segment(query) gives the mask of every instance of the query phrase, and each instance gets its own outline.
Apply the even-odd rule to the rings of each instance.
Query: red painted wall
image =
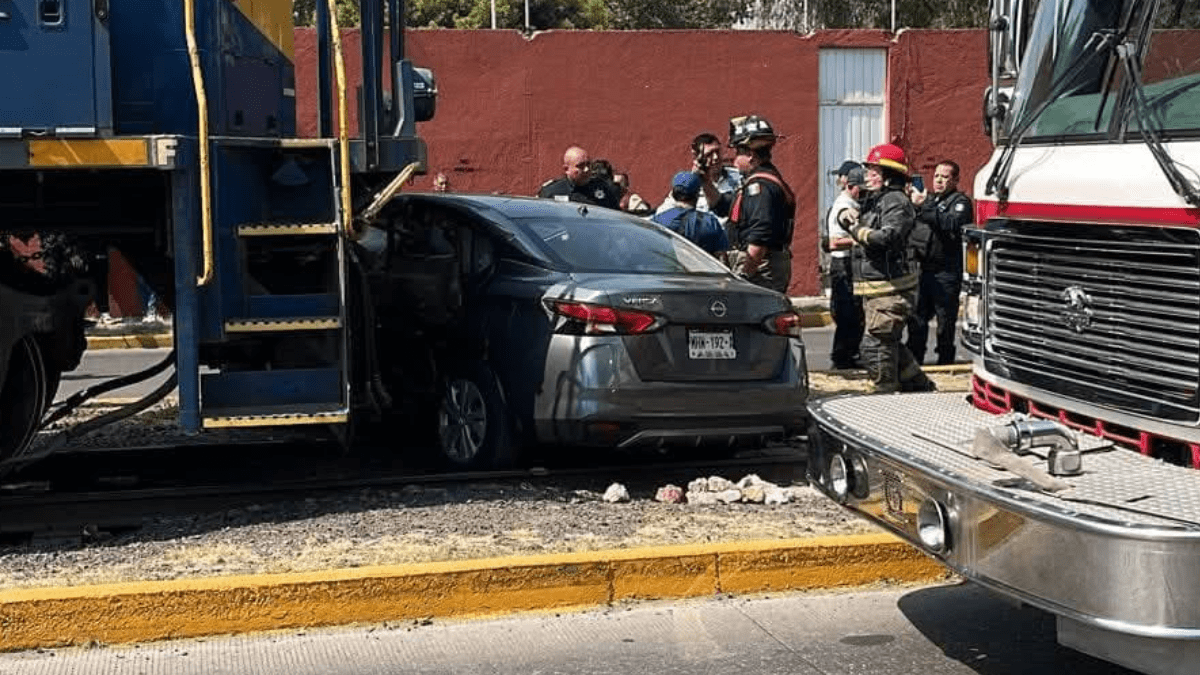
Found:
[[[561,156],[569,145],[578,144],[630,174],[634,191],[656,204],[666,195],[672,174],[690,164],[688,141],[704,129],[726,137],[729,117],[752,112],[766,116],[782,136],[773,158],[796,192],[798,203],[791,295],[817,295],[820,291],[817,266],[818,180],[830,167],[818,166],[818,52],[825,47],[875,47],[888,49],[888,134],[908,151],[912,168],[929,176],[939,158],[953,158],[963,166],[962,186],[969,191],[975,171],[990,155],[990,145],[980,126],[982,93],[986,83],[986,31],[903,31],[896,35],[878,31],[822,31],[805,36],[785,32],[719,31],[610,32],[550,31],[528,38],[511,31],[410,30],[407,34],[408,56],[415,64],[434,69],[439,89],[437,117],[418,127],[429,146],[429,172],[446,171],[454,191],[534,194],[541,183],[562,173]],[[315,135],[315,32],[300,28],[295,35],[299,125],[302,135]],[[345,33],[351,83],[358,80],[360,68],[358,33]],[[416,179],[414,189],[429,189],[430,176]]]

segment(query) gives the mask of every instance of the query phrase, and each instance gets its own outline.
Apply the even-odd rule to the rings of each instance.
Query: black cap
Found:
[[[852,160],[845,160],[838,168],[835,172],[838,177],[846,176],[851,170],[861,168],[859,163]]]

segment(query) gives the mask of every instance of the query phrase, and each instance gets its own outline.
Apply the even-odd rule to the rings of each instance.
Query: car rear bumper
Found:
[[[710,442],[735,442],[740,439],[779,436],[801,432],[807,423],[808,386],[804,347],[800,340],[791,338],[784,365],[776,377],[769,380],[722,382],[646,382],[640,379],[619,338],[556,336],[549,349],[541,390],[535,399],[534,424],[539,442],[629,447]]]

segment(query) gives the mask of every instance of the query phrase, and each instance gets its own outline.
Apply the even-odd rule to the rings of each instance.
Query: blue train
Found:
[[[319,137],[297,138],[291,0],[0,0],[0,381],[0,472],[33,459],[29,444],[43,423],[62,374],[77,367],[85,347],[86,309],[103,289],[106,251],[117,248],[173,311],[175,348],[170,362],[178,388],[180,425],[190,433],[210,428],[326,425],[346,436],[356,407],[375,405],[368,316],[352,245],[361,227],[411,174],[425,169],[426,149],[415,126],[434,115],[437,92],[432,75],[404,58],[403,0],[360,0],[363,78],[348,84],[332,0],[317,2]],[[351,139],[346,124],[349,105],[357,108],[360,132]],[[130,414],[154,401],[146,400],[116,415]]]

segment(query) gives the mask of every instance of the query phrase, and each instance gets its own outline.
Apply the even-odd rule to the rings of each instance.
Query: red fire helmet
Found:
[[[863,164],[872,165],[876,165],[896,171],[907,175],[908,169],[904,151],[899,147],[893,144],[882,144],[874,147],[870,150]]]

